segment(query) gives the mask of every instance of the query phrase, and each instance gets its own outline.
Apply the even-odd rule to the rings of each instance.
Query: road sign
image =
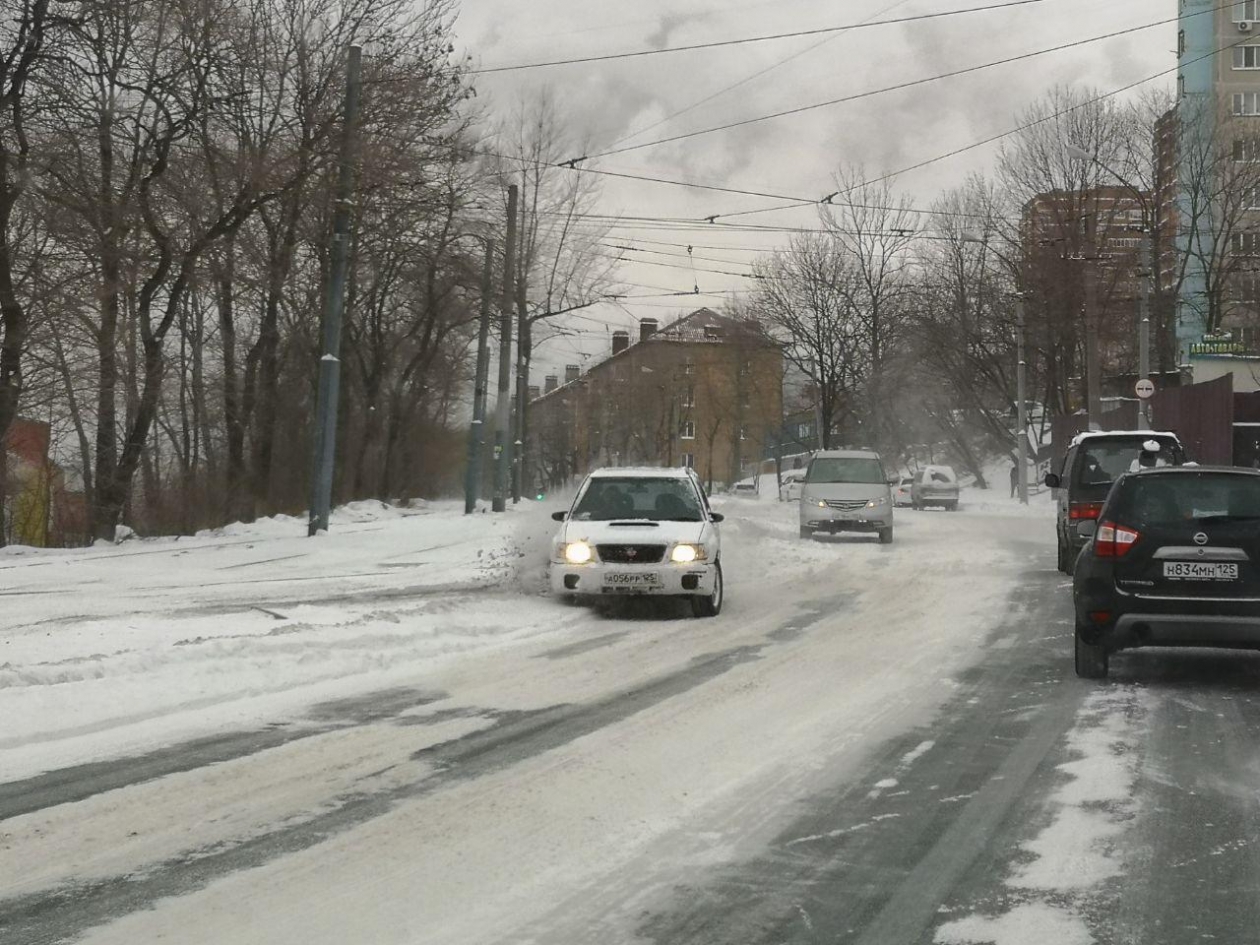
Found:
[[[1135,385],[1134,389],[1137,397],[1143,400],[1151,398],[1154,394],[1156,389],[1154,383],[1148,379],[1139,379]]]

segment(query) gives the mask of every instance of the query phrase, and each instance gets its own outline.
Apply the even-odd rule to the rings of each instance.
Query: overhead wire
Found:
[[[571,160],[576,163],[685,140],[834,106],[897,91],[902,91],[928,84],[1030,59],[1140,32],[1181,21],[1179,16],[1110,32],[1087,38],[929,76],[805,105],[644,142],[610,149]]]
[[[728,93],[770,73],[836,40],[839,35],[829,35],[820,41],[779,60],[768,66],[756,71],[733,83],[729,84],[690,104],[665,116],[650,124],[624,135],[613,142],[609,147],[615,147],[672,121]],[[904,5],[911,0],[896,0],[893,3],[877,11],[860,23],[867,23]]]
[[[487,67],[464,71],[468,75],[481,75],[629,59],[684,52],[692,52],[711,49],[873,28],[990,11],[1043,3],[1050,0],[1005,0],[999,3],[956,10],[927,13],[904,17],[777,33],[652,49],[631,50],[623,52],[536,62]]]

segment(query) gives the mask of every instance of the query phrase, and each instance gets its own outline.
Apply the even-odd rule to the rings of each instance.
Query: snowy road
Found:
[[[1054,566],[1050,519],[992,500],[955,514],[899,512],[896,545],[863,540],[798,541],[793,507],[749,500],[726,503],[727,608],[717,620],[689,620],[668,609],[632,607],[607,616],[539,595],[550,510],[534,506],[501,520],[434,515],[356,522],[316,547],[282,529],[129,549],[0,558],[0,800],[0,942],[199,943],[741,943],[1182,943],[1251,941],[1259,920],[1259,656],[1143,653],[1115,658],[1111,682],[1087,685],[1071,674],[1069,592]]]

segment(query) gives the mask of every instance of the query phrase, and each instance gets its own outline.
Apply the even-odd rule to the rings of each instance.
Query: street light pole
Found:
[[[1100,254],[1097,244],[1097,223],[1096,212],[1090,212],[1085,215],[1086,239],[1085,271],[1086,371],[1087,414],[1091,429],[1101,429],[1102,417],[1101,388],[1101,357],[1098,334],[1099,324],[1097,300],[1097,267]]]
[[[518,186],[513,184],[508,187],[508,214],[505,253],[504,278],[500,326],[500,346],[494,456],[495,460],[492,508],[494,512],[505,512],[511,456],[510,424],[513,290],[515,279],[516,234],[518,195]]]
[[[485,415],[489,360],[488,336],[491,313],[491,302],[494,246],[493,240],[485,239],[485,258],[481,286],[480,315],[472,419],[469,432],[465,493],[465,515],[474,512],[481,487],[481,460],[484,449]]]
[[[1028,457],[1026,377],[1024,300],[1021,292],[1016,298],[1017,383],[1017,416],[1018,494],[1020,503],[1027,506],[1029,500],[1027,474]]]

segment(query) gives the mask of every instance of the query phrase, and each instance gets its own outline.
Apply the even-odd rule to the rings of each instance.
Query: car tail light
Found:
[[[1094,554],[1098,557],[1119,557],[1124,556],[1139,538],[1141,533],[1133,529],[1111,522],[1103,522],[1099,527],[1094,539]]]
[[[1069,519],[1074,520],[1094,520],[1100,517],[1102,509],[1102,503],[1072,503],[1069,507]]]

